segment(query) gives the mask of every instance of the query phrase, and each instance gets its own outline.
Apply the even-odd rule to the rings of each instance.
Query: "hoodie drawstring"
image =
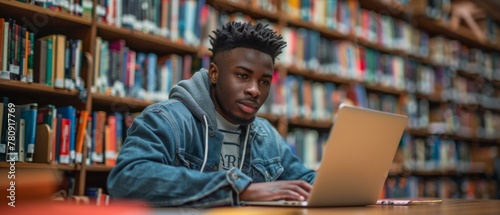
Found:
[[[205,166],[207,161],[208,153],[208,124],[207,120],[206,115],[203,115],[204,119],[205,127],[205,143],[204,154],[204,158],[202,166],[200,172],[203,172]]]
[[[250,125],[248,125],[246,131],[244,143],[243,153],[242,154],[242,158],[239,169],[242,170],[243,165],[245,160],[245,156],[247,144],[249,133]]]
[[[205,126],[205,142],[204,157],[202,166],[200,172],[203,172],[205,166],[208,158],[208,122],[206,116],[207,115],[203,115]],[[244,146],[243,150],[241,163],[239,169],[242,170],[243,164],[245,160],[245,157],[248,139],[249,133],[250,125],[248,125],[246,130],[244,142]]]

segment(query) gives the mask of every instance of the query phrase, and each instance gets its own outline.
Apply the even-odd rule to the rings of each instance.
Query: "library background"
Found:
[[[148,105],[167,99],[169,89],[180,80],[188,78],[201,67],[207,67],[210,60],[208,34],[223,23],[232,20],[253,20],[268,23],[284,37],[288,45],[277,61],[271,95],[258,114],[273,123],[295,152],[308,167],[317,168],[321,159],[321,151],[332,124],[335,111],[341,102],[369,108],[408,115],[410,119],[380,197],[425,197],[479,199],[500,198],[499,160],[500,132],[500,28],[499,1],[490,0],[251,0],[0,0],[0,170],[12,169],[10,158],[15,157],[15,170],[52,170],[58,173],[57,189],[51,190],[53,199],[73,200],[87,196],[91,204],[104,204],[107,196],[106,179],[116,160],[120,147],[135,116]],[[45,187],[44,180],[30,180],[35,188]]]

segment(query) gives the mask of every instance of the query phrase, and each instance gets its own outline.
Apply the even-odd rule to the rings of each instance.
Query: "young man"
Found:
[[[119,155],[116,166],[111,172],[108,179],[108,189],[111,196],[117,198],[143,199],[156,206],[178,206],[209,207],[227,205],[239,205],[241,200],[276,200],[280,199],[303,200],[307,199],[316,175],[315,171],[305,168],[300,160],[294,156],[285,141],[267,120],[256,117],[256,113],[268,96],[276,57],[286,45],[281,36],[263,24],[231,22],[214,32],[214,37],[210,37],[212,46],[213,60],[208,70],[202,69],[194,74],[191,79],[180,82],[171,89],[169,100],[149,106],[134,121]]]

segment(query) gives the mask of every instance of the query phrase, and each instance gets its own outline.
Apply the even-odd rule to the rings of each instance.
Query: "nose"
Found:
[[[258,82],[256,81],[250,81],[248,85],[245,90],[245,93],[249,95],[254,98],[260,97],[261,93],[258,87]]]

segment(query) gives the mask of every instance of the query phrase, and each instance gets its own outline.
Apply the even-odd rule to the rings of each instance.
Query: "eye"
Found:
[[[243,79],[248,79],[248,75],[243,73],[238,73],[237,76]]]
[[[270,81],[266,80],[261,80],[261,84],[265,85],[269,85],[272,83]]]

